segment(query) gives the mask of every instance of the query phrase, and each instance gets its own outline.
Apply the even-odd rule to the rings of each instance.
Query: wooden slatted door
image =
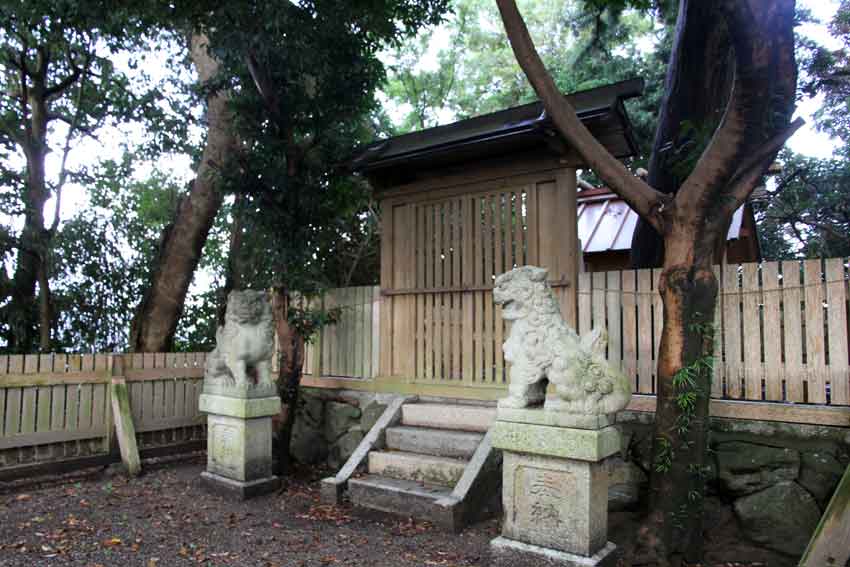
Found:
[[[498,275],[518,266],[531,264],[548,268],[565,317],[575,326],[577,302],[578,247],[575,220],[575,170],[557,170],[534,176],[525,176],[486,186],[467,187],[443,198],[389,202],[383,205],[384,249],[382,253],[382,290],[381,375],[401,377],[412,382],[479,388],[504,388],[508,381],[501,346],[508,332],[499,307],[492,302],[493,281]]]

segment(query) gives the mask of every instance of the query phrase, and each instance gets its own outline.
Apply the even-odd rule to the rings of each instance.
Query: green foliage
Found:
[[[754,203],[760,233],[763,256],[768,259],[779,259],[850,256],[850,241],[847,237],[850,230],[850,157],[838,156],[832,159],[809,158],[786,151],[779,157],[783,163],[783,170],[774,187]]]
[[[127,158],[121,162],[106,161],[88,173],[90,208],[81,209],[60,227],[49,262],[55,315],[55,340],[57,349],[75,352],[99,352],[126,350],[129,318],[141,295],[157,250],[157,244],[162,228],[172,218],[180,188],[161,173],[155,172],[145,181],[134,181],[131,161]]]
[[[517,63],[506,39],[495,3],[485,0],[455,0],[453,15],[444,27],[449,36],[448,47],[431,53],[436,59],[436,66],[423,67],[421,61],[430,43],[438,37],[432,29],[422,33],[416,42],[409,43],[391,54],[393,61],[384,90],[390,101],[408,111],[396,124],[397,132],[403,132],[433,126],[450,118],[460,119],[495,111],[531,101],[536,97]],[[553,0],[525,0],[518,3],[541,56],[559,88],[565,92],[582,90],[640,76],[647,80],[646,95],[627,104],[643,154],[648,157],[659,101],[662,96],[667,27],[657,24],[653,14],[624,8],[634,2],[592,2]],[[637,8],[649,8],[649,2],[637,2]],[[656,49],[645,48],[656,43]]]

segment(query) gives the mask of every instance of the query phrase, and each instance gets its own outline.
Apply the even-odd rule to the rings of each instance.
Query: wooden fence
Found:
[[[718,400],[790,403],[820,408],[843,407],[841,416],[829,422],[850,425],[850,364],[848,360],[848,267],[846,258],[717,266],[716,271],[721,288],[716,314],[716,353],[712,397]],[[501,390],[507,385],[507,368],[501,357],[501,342],[508,333],[497,306],[493,306],[491,290],[478,290],[473,313],[467,313],[446,294],[440,301],[428,300],[421,318],[419,309],[409,331],[414,350],[392,354],[396,358],[411,357],[413,372],[402,378],[381,375],[375,379],[375,388],[398,389],[473,397],[494,397],[480,389]],[[663,315],[661,299],[655,288],[659,270],[627,270],[579,274],[577,324],[579,333],[603,326],[609,334],[608,359],[621,366],[633,382],[634,394],[654,395],[656,364]],[[340,326],[332,330],[336,344],[348,344],[351,326]],[[652,400],[637,395],[636,408],[649,410]],[[314,385],[345,386],[340,381],[316,379],[309,382]],[[817,414],[807,414],[804,420],[817,422]],[[365,378],[374,375],[348,373],[344,375]],[[433,384],[441,386],[439,390],[422,387]]]
[[[362,286],[330,290],[317,302],[326,309],[339,308],[339,319],[336,324],[323,327],[311,343],[306,345],[304,373],[309,376],[319,377],[324,376],[354,378],[372,378],[378,375],[379,347],[379,317],[380,289],[375,286]]]
[[[197,448],[204,437],[204,416],[198,412],[198,399],[201,389],[206,353],[151,353],[142,355],[73,355],[57,354],[0,356],[0,479],[24,476],[30,471],[47,471],[45,464],[54,463],[66,468],[88,464],[107,463],[117,458],[110,391],[112,379],[123,377],[127,383],[138,445],[144,455],[154,455],[192,446]],[[123,364],[116,363],[123,356]]]

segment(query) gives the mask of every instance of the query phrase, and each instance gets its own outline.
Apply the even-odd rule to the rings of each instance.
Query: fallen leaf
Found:
[[[16,496],[16,500],[19,501],[26,501],[31,499],[31,495],[24,493],[23,493]]]
[[[106,547],[111,547],[118,546],[122,544],[122,540],[119,538],[115,537],[102,541],[102,545]]]

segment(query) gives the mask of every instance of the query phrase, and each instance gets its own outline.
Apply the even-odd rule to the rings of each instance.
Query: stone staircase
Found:
[[[397,413],[386,420],[387,426],[365,456],[367,474],[348,478],[347,483],[350,500],[355,506],[428,521],[452,531],[458,531],[471,522],[500,512],[500,454],[491,448],[487,432],[495,417],[495,407],[451,402],[414,402],[402,403]]]

